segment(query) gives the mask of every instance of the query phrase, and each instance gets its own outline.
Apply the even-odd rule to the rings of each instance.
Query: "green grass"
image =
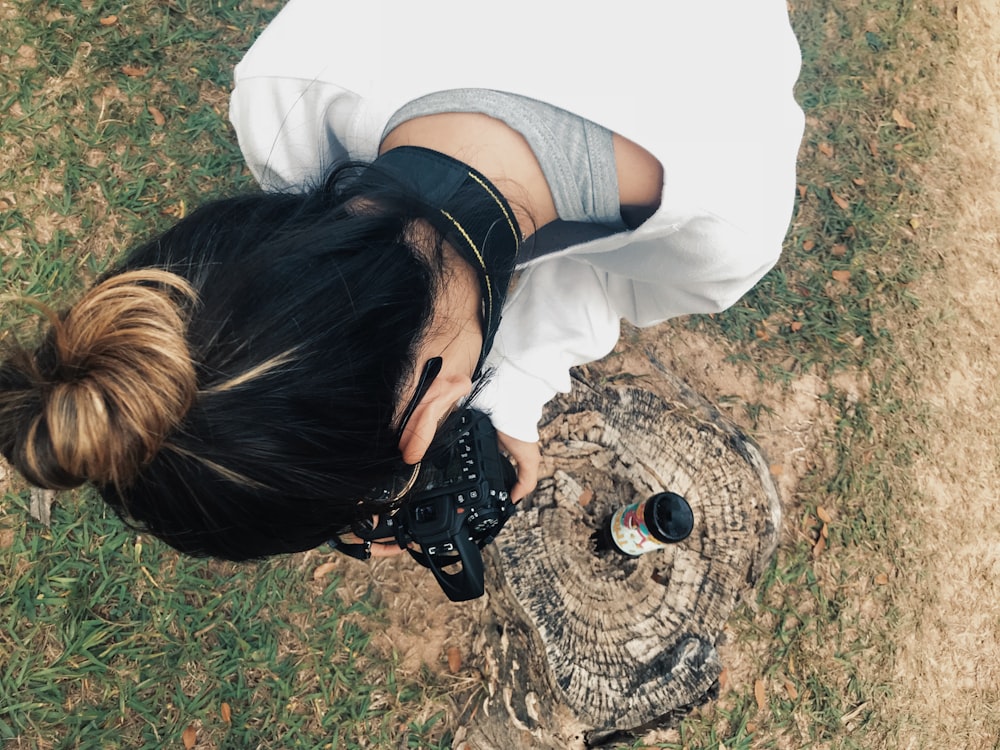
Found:
[[[379,612],[363,600],[347,606],[338,595],[338,579],[312,580],[312,569],[293,559],[241,566],[179,557],[160,544],[136,536],[90,501],[85,505],[57,504],[50,532],[33,523],[12,524],[0,557],[0,574],[8,584],[0,595],[0,653],[5,666],[0,687],[0,739],[31,747],[118,748],[178,746],[185,727],[197,726],[200,740],[221,747],[362,747],[364,737],[378,746],[406,742],[424,747],[446,746],[447,734],[432,717],[422,726],[411,726],[410,719],[445,691],[432,680],[398,680],[392,662],[370,646],[371,634],[381,621]],[[22,497],[7,495],[4,507],[22,517],[27,513]],[[230,722],[223,720],[223,704],[228,704]]]
[[[886,712],[896,617],[893,587],[876,582],[901,564],[897,543],[919,489],[907,485],[906,467],[920,447],[909,428],[922,417],[904,397],[911,375],[897,353],[892,322],[918,311],[911,283],[930,268],[919,246],[928,219],[920,167],[933,152],[934,101],[925,95],[950,47],[953,22],[927,3],[795,0],[791,18],[803,48],[804,66],[797,94],[808,116],[796,210],[782,261],[746,298],[724,314],[677,323],[728,340],[736,358],[763,379],[791,383],[804,373],[847,373],[871,383],[860,401],[830,395],[837,418],[810,473],[786,506],[786,539],[754,598],[732,619],[730,639],[763,681],[765,705],[759,708],[752,683],[734,685],[656,746],[666,748],[891,748],[898,718]],[[453,730],[447,686],[432,671],[406,680],[372,640],[385,619],[376,606],[342,601],[337,579],[316,583],[301,556],[246,567],[181,558],[151,539],[137,540],[86,491],[59,497],[50,531],[28,518],[28,490],[17,483],[0,504],[0,738],[4,748],[90,748],[181,747],[184,729],[195,726],[200,748],[449,747]],[[28,294],[57,305],[71,297],[122,252],[211,196],[251,187],[225,116],[231,68],[278,5],[226,0],[207,2],[23,2],[0,20],[0,269],[4,294]],[[26,308],[2,304],[0,330],[32,326]],[[826,552],[813,556],[820,509],[833,514]],[[767,403],[741,406],[750,424],[772,411]],[[896,111],[917,127],[901,126]]]
[[[181,747],[184,729],[195,726],[200,747],[241,748],[448,747],[451,734],[442,719],[448,696],[433,674],[417,680],[398,678],[392,656],[369,642],[385,621],[374,605],[342,603],[335,578],[316,585],[300,556],[247,567],[181,558],[153,539],[138,540],[88,492],[63,495],[55,506],[50,531],[29,518],[27,488],[18,483],[0,507],[0,743],[5,748],[106,748]],[[275,10],[233,0],[207,2],[22,2],[0,27],[0,87],[0,270],[5,294],[30,295],[57,306],[67,300],[127,248],[211,196],[252,187],[225,116],[232,67]],[[0,327],[32,330],[34,319],[26,306],[0,305]],[[230,722],[222,720],[223,703],[229,706]]]

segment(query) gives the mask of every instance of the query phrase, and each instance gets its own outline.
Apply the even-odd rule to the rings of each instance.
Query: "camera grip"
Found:
[[[452,573],[446,572],[443,566],[439,565],[434,556],[407,548],[412,557],[418,562],[431,570],[443,590],[451,601],[465,601],[481,597],[484,592],[484,565],[481,551],[477,544],[468,536],[463,534],[455,538],[456,551],[459,555],[462,569]]]

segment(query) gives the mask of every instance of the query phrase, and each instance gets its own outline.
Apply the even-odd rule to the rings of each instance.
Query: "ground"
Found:
[[[751,715],[760,732],[727,726],[723,738],[742,737],[740,747],[870,747],[884,750],[950,747],[989,750],[1000,747],[1000,516],[996,511],[1000,449],[996,353],[1000,351],[1000,285],[996,282],[1000,240],[1000,11],[991,0],[928,3],[953,16],[959,43],[925,96],[933,100],[941,146],[922,168],[923,212],[918,230],[925,271],[910,290],[921,302],[912,316],[891,315],[881,322],[892,330],[907,372],[897,385],[903,403],[897,424],[884,412],[874,428],[870,451],[858,451],[857,464],[897,452],[878,452],[879,441],[913,445],[909,462],[899,470],[912,497],[896,497],[904,511],[874,545],[833,546],[815,557],[808,572],[820,593],[844,606],[844,644],[870,641],[870,650],[841,653],[836,644],[811,644],[808,653],[824,661],[811,667],[767,659],[787,630],[771,627],[766,610],[745,613],[724,650],[730,673],[718,705]],[[759,381],[751,367],[728,361],[732,350],[719,335],[681,323],[641,332],[627,330],[612,360],[619,371],[641,377],[649,368],[649,352],[751,432],[768,456],[787,511],[781,554],[812,541],[809,534],[818,509],[813,478],[830,465],[842,413],[836,404],[865,404],[877,385],[867,372],[847,368],[828,378],[806,370],[784,385]],[[410,561],[383,561],[367,565],[311,551],[291,564],[320,578],[344,574],[336,593],[348,602],[374,596],[389,604],[387,625],[373,628],[372,649],[399,656],[398,674],[419,680],[427,666],[462,696],[477,686],[473,634],[487,600],[459,606],[447,601],[428,573]],[[164,131],[146,104],[104,111],[105,96],[114,106],[123,94],[105,88],[99,96],[102,128],[132,120],[154,129],[154,146]],[[817,735],[809,724],[825,714],[805,709],[809,694],[818,704],[824,680],[837,696],[835,728]],[[29,158],[44,162],[45,149],[19,151],[12,136],[0,154],[0,172],[12,174]],[[59,230],[75,230],[80,217],[58,217],[54,225],[40,209],[32,229],[42,246]],[[12,69],[21,70],[48,59],[41,40],[13,47]],[[98,256],[117,230],[115,223],[89,219],[97,229],[82,231]],[[789,724],[769,723],[755,703],[758,683],[768,708],[786,706]],[[857,507],[826,507],[833,530],[851,525]],[[224,110],[228,72],[199,100]],[[0,192],[0,212],[19,202],[31,208],[30,190]],[[115,17],[102,12],[94,42],[99,49],[116,29]],[[15,257],[14,232],[5,227],[0,237],[0,261]],[[0,525],[0,552],[15,544],[15,526]],[[182,108],[168,111],[166,134],[192,114]],[[24,555],[6,574],[27,579],[28,557]],[[3,114],[16,126],[26,114],[17,101]],[[132,72],[117,75],[120,86],[137,86],[143,77]],[[0,19],[8,23],[20,9],[0,0]],[[145,151],[137,164],[162,176],[169,165],[147,163]],[[677,734],[664,733],[647,740],[680,746]],[[45,86],[41,100],[56,102],[63,89]],[[49,747],[56,741],[25,736],[26,746]],[[45,180],[38,181],[38,194],[60,193]],[[53,73],[52,86],[73,80],[74,65],[61,79]],[[866,720],[868,729],[852,744],[852,733]],[[91,167],[97,170],[106,155],[95,150]],[[55,10],[45,21],[55,28],[62,17]],[[172,196],[176,188],[163,179],[163,196]],[[0,491],[10,479],[0,463]],[[708,716],[708,723],[726,724],[721,714]],[[90,52],[89,45],[76,51],[82,62]],[[802,608],[800,621],[817,614]],[[842,696],[858,693],[856,704]],[[120,62],[132,63],[132,49]]]
[[[994,748],[1000,740],[1000,614],[995,606],[1000,596],[1000,517],[997,513],[997,471],[1000,452],[997,355],[1000,350],[1000,286],[997,281],[1000,228],[1000,58],[1000,9],[988,0],[958,4],[960,39],[951,85],[940,90],[946,114],[942,129],[949,143],[933,173],[943,210],[954,211],[955,230],[935,238],[934,249],[941,256],[940,272],[923,280],[917,293],[925,302],[925,320],[916,322],[909,357],[921,374],[923,393],[931,412],[928,450],[917,461],[918,486],[924,488],[921,506],[923,536],[909,540],[913,568],[902,572],[900,593],[908,599],[909,616],[901,625],[895,680],[901,709],[921,718],[923,730],[914,727],[904,748],[939,746]]]
[[[890,321],[917,384],[911,397],[923,403],[923,445],[912,466],[918,518],[900,520],[895,561],[886,571],[896,618],[891,639],[895,653],[883,677],[891,694],[881,710],[898,727],[884,745],[906,749],[949,747],[990,750],[1000,746],[1000,539],[998,504],[1000,453],[997,355],[1000,351],[1000,285],[997,280],[1000,233],[1000,10],[989,0],[978,0],[955,6],[960,37],[957,54],[936,87],[944,144],[924,175],[924,187],[938,215],[926,252],[936,268],[913,289],[922,304],[915,318]],[[622,372],[642,372],[647,349],[653,348],[664,363],[701,393],[717,402],[739,423],[747,416],[732,403],[765,403],[770,409],[757,423],[754,435],[771,458],[782,496],[795,499],[802,476],[821,460],[822,442],[835,432],[835,413],[825,395],[838,394],[854,401],[868,394],[866,378],[844,373],[829,382],[806,374],[785,387],[760,385],[748,370],[724,362],[728,352],[718,342],[689,331],[660,330],[636,333],[616,351]],[[461,647],[468,611],[444,605],[435,626],[425,630],[422,611],[420,637],[414,637],[405,614],[399,631],[390,628],[386,636],[407,660],[439,663],[449,647]],[[400,590],[398,572],[383,564],[375,567],[371,575],[389,590]],[[754,679],[748,668],[737,679]],[[741,663],[740,653],[729,653],[735,664]]]

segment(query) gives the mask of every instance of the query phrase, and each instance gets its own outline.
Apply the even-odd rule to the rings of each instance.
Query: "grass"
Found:
[[[796,211],[781,263],[733,308],[710,323],[729,339],[746,344],[736,356],[769,374],[787,378],[811,369],[869,368],[893,346],[880,314],[888,308],[904,313],[918,304],[908,289],[925,263],[918,244],[922,210],[920,163],[929,157],[934,144],[927,138],[934,113],[907,94],[934,77],[937,57],[928,55],[912,60],[913,52],[934,43],[946,46],[946,20],[906,3],[874,1],[854,4],[815,2],[796,4],[791,17],[805,57],[797,97],[809,119],[802,148]],[[903,114],[905,126],[898,125],[893,113]],[[706,325],[699,318],[692,325]]]
[[[398,679],[391,662],[370,646],[371,634],[381,621],[379,612],[363,599],[348,605],[339,597],[337,577],[312,580],[312,567],[300,559],[240,566],[184,558],[129,531],[90,502],[86,507],[57,504],[50,533],[33,524],[8,527],[0,568],[8,585],[0,597],[4,633],[0,638],[5,667],[0,693],[0,737],[14,747],[121,748],[179,746],[185,728],[195,727],[200,746],[243,748],[259,746],[316,748],[394,746],[446,747],[446,734],[431,715],[420,726],[410,722],[444,691],[430,679],[420,683]],[[23,516],[27,512],[17,495],[8,495],[4,505]]]
[[[811,473],[787,502],[787,537],[754,599],[732,619],[729,641],[752,662],[753,681],[733,686],[653,745],[664,748],[892,748],[899,718],[887,711],[896,609],[890,577],[905,553],[896,546],[913,496],[905,471],[917,444],[908,428],[922,417],[904,398],[910,375],[896,350],[890,322],[918,310],[911,283],[929,267],[919,245],[929,219],[920,166],[933,152],[934,107],[926,92],[950,46],[951,22],[933,3],[796,1],[791,16],[803,48],[804,68],[797,94],[808,116],[795,214],[782,262],[736,307],[722,315],[677,323],[729,341],[733,356],[763,379],[790,384],[805,373],[844,373],[871,383],[861,400],[829,395],[836,420]],[[408,678],[371,638],[384,626],[384,613],[364,599],[348,603],[336,578],[312,581],[316,557],[300,556],[249,567],[180,558],[152,539],[136,539],[85,492],[61,495],[48,531],[29,518],[27,488],[14,482],[0,507],[0,740],[4,748],[183,747],[185,730],[195,730],[199,748],[449,747],[455,728],[447,684],[433,670]],[[225,115],[231,67],[276,9],[277,2],[23,2],[0,8],[0,268],[6,293],[33,295],[55,305],[70,297],[129,245],[172,222],[206,197],[251,186]],[[3,304],[0,315],[2,330],[24,327],[26,310]],[[742,415],[751,423],[771,412],[768,403],[748,403]],[[825,553],[814,552],[824,513],[832,516]]]
[[[912,534],[912,510],[921,494],[906,472],[920,446],[914,428],[925,416],[906,396],[912,379],[893,334],[893,323],[917,314],[920,302],[909,290],[915,279],[932,268],[920,246],[930,208],[922,189],[921,166],[934,153],[934,107],[928,93],[954,42],[954,26],[938,6],[879,1],[839,3],[818,1],[793,3],[791,18],[803,49],[804,63],[797,96],[808,116],[800,159],[798,203],[781,262],[762,282],[732,309],[711,319],[692,320],[687,324],[730,340],[736,359],[765,380],[790,384],[807,371],[827,379],[838,372],[871,386],[859,400],[832,388],[825,398],[836,416],[812,471],[786,502],[786,539],[768,576],[758,586],[757,597],[731,621],[736,649],[751,656],[753,678],[682,724],[678,735],[656,748],[896,748],[903,719],[889,705],[893,689],[894,625],[901,616],[892,577],[906,562],[900,542]],[[824,549],[816,554],[822,516],[831,517]],[[745,404],[746,416],[755,423],[762,405]]]
[[[430,673],[418,681],[398,676],[393,656],[370,642],[385,620],[373,604],[342,602],[335,577],[320,584],[311,579],[317,560],[298,557],[248,567],[181,558],[153,539],[136,539],[87,492],[61,495],[48,531],[28,516],[28,488],[15,483],[0,505],[0,738],[3,748],[123,748],[184,746],[184,730],[196,731],[198,747],[250,748],[448,747],[451,736],[441,717],[449,704],[439,680]],[[0,262],[5,294],[30,295],[58,306],[138,239],[158,231],[207,197],[251,186],[225,115],[232,66],[275,10],[230,0],[203,3],[22,2],[14,4],[0,26]],[[32,328],[25,307],[0,306],[1,328]]]

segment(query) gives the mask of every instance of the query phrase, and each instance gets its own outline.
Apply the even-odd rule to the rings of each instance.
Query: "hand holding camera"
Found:
[[[460,417],[456,438],[443,455],[422,470],[419,489],[410,494],[396,513],[383,515],[373,528],[356,528],[355,532],[363,539],[374,540],[391,536],[419,562],[432,571],[447,596],[453,601],[464,601],[477,598],[484,593],[484,572],[481,548],[493,541],[516,508],[510,493],[518,478],[511,463],[500,451],[497,433],[486,414],[473,409],[465,409]],[[409,548],[410,543],[417,545],[419,549]]]

